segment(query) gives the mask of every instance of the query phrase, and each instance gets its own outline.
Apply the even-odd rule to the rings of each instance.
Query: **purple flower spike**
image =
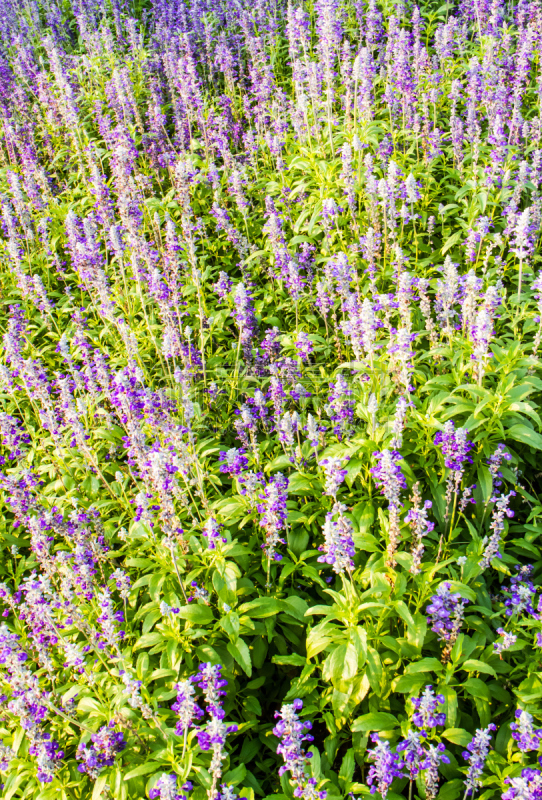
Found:
[[[542,741],[542,729],[535,730],[533,726],[533,718],[531,714],[526,711],[518,708],[515,713],[516,721],[511,724],[512,737],[516,742],[519,749],[523,752],[538,750]]]
[[[114,731],[115,723],[111,722],[106,726],[102,727],[97,733],[92,735],[90,744],[80,744],[76,754],[76,758],[83,763],[78,765],[78,770],[89,775],[94,780],[98,777],[104,767],[113,765],[115,760],[116,755],[124,750],[126,746],[123,732]]]
[[[232,448],[227,451],[220,452],[220,472],[228,474],[232,477],[240,475],[248,466],[248,459],[245,455],[243,449]]]
[[[394,779],[402,776],[402,762],[396,753],[392,752],[389,742],[380,739],[377,733],[371,734],[371,741],[376,745],[373,749],[367,751],[367,756],[372,762],[367,779],[367,783],[370,787],[371,794],[378,792],[381,794],[382,800],[386,800],[388,792]]]
[[[446,718],[446,713],[437,711],[437,707],[445,702],[444,695],[435,695],[432,686],[428,684],[419,698],[411,698],[411,702],[416,710],[412,717],[413,724],[423,731],[445,724]]]
[[[492,723],[486,728],[476,730],[472,740],[467,746],[467,751],[462,752],[463,758],[468,761],[469,766],[465,782],[466,794],[472,796],[482,785],[481,777],[491,744],[491,735],[496,729],[496,725]]]

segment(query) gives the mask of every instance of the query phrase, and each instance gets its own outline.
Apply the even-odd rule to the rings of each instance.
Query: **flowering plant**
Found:
[[[540,453],[542,449],[542,281],[540,243],[542,212],[542,12],[538,0],[450,0],[446,4],[371,0],[223,0],[2,0],[0,7],[0,615],[0,782],[5,800],[279,800],[332,798],[538,800],[542,797],[542,598]]]

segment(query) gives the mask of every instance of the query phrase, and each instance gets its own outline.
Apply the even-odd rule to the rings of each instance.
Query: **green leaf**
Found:
[[[426,682],[426,677],[422,674],[418,674],[416,675],[406,675],[400,676],[398,680],[393,683],[394,691],[401,693],[410,693],[417,694],[419,690]]]
[[[382,672],[382,666],[379,654],[374,648],[370,647],[369,646],[367,654],[367,674],[371,687],[375,693],[375,694],[380,695],[381,690]]]
[[[303,622],[308,610],[308,605],[303,598],[296,596],[291,596],[280,601],[283,610],[301,622]]]
[[[439,684],[435,692],[444,696],[444,713],[446,713],[446,721],[452,726],[454,726],[457,716],[458,699],[456,691],[448,685]]]
[[[534,447],[535,449],[542,450],[542,436],[531,428],[523,424],[516,424],[506,430],[506,436],[527,445]]]
[[[226,785],[237,785],[245,779],[247,772],[245,764],[241,763],[242,764],[237,765],[234,769],[230,770],[224,775],[223,779]]]
[[[323,650],[334,640],[337,635],[337,629],[333,626],[325,623],[322,627],[319,625],[312,629],[309,633],[307,637],[306,647],[308,660],[312,658]]]
[[[460,594],[460,596],[471,601],[472,602],[476,602],[476,594],[474,590],[470,587],[458,581],[451,580],[446,582],[449,583],[451,592]]]
[[[477,471],[477,475],[478,483],[480,487],[484,503],[487,503],[491,497],[493,484],[491,474],[487,466],[482,464]]]
[[[339,773],[339,780],[344,782],[344,784],[349,784],[352,780],[355,768],[355,760],[353,747],[347,750],[347,751],[342,761]]]
[[[330,680],[334,687],[341,688],[341,684],[351,681],[357,673],[358,658],[357,651],[352,643],[338,645],[328,657],[324,665],[323,672],[323,676],[325,680]]]
[[[241,667],[249,678],[252,674],[252,665],[250,651],[243,639],[239,638],[236,642],[229,642],[227,645],[227,649],[230,654]]]
[[[183,606],[179,609],[177,616],[181,618],[197,624],[206,624],[212,622],[214,618],[212,610],[208,606],[197,604],[193,604],[189,605]]]
[[[456,800],[464,794],[464,782],[460,779],[453,779],[445,782],[442,786],[437,796],[437,800]]]
[[[407,636],[408,642],[419,650],[421,650],[424,642],[427,629],[427,619],[425,615],[417,611],[414,615],[414,626],[407,626]]]
[[[405,623],[412,628],[416,627],[415,626],[415,621],[410,611],[407,606],[403,601],[399,600],[394,603],[396,610],[398,614]]]
[[[92,800],[101,800],[103,791],[107,783],[109,775],[99,775],[94,784],[92,795]],[[154,770],[157,766],[152,764]],[[125,779],[129,779],[129,775],[127,775]]]
[[[245,614],[250,617],[255,619],[269,617],[279,613],[282,607],[281,602],[275,598],[269,597],[261,597],[241,605],[238,611],[240,615]]]
[[[441,250],[441,254],[443,255],[458,243],[464,235],[463,231],[459,230],[454,233],[449,237],[444,245]]]
[[[128,781],[128,780],[160,770],[162,766],[153,761],[149,762],[147,761],[131,770],[125,775],[124,779]]]
[[[375,731],[390,730],[398,726],[398,721],[396,717],[391,714],[384,712],[374,712],[363,715],[355,720],[351,728],[353,732],[364,732]]]
[[[464,687],[469,694],[475,698],[478,697],[483,699],[489,701],[491,697],[489,688],[480,678],[470,678],[464,683]]]
[[[476,671],[492,675],[493,677],[497,677],[495,670],[489,665],[479,660],[475,659],[468,659],[459,666],[466,671],[472,672]]]
[[[454,744],[460,745],[464,747],[469,744],[472,739],[472,734],[467,731],[463,729],[457,728],[449,728],[442,733],[442,737],[446,739]]]
[[[439,659],[432,657],[427,657],[415,662],[408,664],[405,670],[405,675],[415,674],[421,672],[428,672],[432,671],[439,672],[443,670],[443,666]]]
[[[305,666],[307,662],[307,659],[300,655],[296,654],[290,655],[276,655],[271,658],[273,663],[282,665]]]

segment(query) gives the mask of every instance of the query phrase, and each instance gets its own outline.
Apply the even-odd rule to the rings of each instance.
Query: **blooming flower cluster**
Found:
[[[299,714],[303,707],[303,700],[296,699],[290,704],[284,704],[279,712],[275,712],[275,717],[279,720],[272,731],[280,741],[276,752],[282,756],[284,763],[279,769],[279,775],[290,772],[290,780],[294,787],[294,796],[308,800],[325,800],[327,791],[316,791],[317,781],[306,774],[306,761],[313,755],[303,749],[303,743],[313,741],[313,736],[309,732],[312,727],[310,721],[301,721]]]
[[[542,222],[542,13],[538,0],[453,0],[444,7],[383,0],[223,0],[107,0],[2,0],[0,11],[0,331],[0,663],[1,769],[7,797],[142,795],[169,800],[200,799],[235,800],[247,793],[320,799],[360,793],[364,778],[371,793],[437,796],[454,790],[462,769],[466,796],[501,793],[504,800],[542,800],[542,784],[535,756],[542,748],[536,680],[542,639],[542,602],[537,558],[542,320],[542,274],[535,273]],[[474,674],[491,675],[489,706]],[[440,683],[422,687],[419,669],[431,669]],[[268,722],[276,708],[276,754]],[[512,760],[501,770],[503,746]],[[509,697],[522,704],[513,717]],[[420,686],[411,700],[404,687]]]
[[[126,746],[123,731],[115,731],[115,724],[112,722],[107,725],[102,727],[96,734],[91,734],[90,743],[83,743],[78,747],[77,754],[77,759],[81,762],[78,766],[78,770],[82,773],[87,773],[91,778],[95,779],[105,767],[114,765],[116,755],[124,750]]]
[[[465,608],[468,602],[458,593],[451,592],[449,583],[443,582],[439,586],[435,595],[433,595],[427,608],[428,615],[427,619],[431,626],[432,631],[437,634],[439,640],[447,643],[448,649],[455,642],[461,629]]]

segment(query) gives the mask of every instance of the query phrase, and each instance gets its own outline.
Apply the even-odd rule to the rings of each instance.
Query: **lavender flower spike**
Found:
[[[292,780],[296,783],[301,783],[305,776],[305,760],[310,757],[303,748],[303,741],[313,742],[313,737],[307,732],[311,730],[312,724],[308,721],[301,721],[298,715],[303,706],[303,700],[295,699],[292,704],[284,704],[279,712],[275,712],[275,718],[279,719],[272,733],[281,740],[277,748],[277,753],[283,757],[284,765],[279,768],[279,775],[290,772]]]
[[[318,561],[332,566],[334,572],[342,575],[346,572],[351,573],[354,567],[353,557],[356,553],[352,536],[353,531],[350,523],[344,514],[346,506],[336,503],[332,512],[327,513],[323,531],[326,543],[318,548],[325,554],[318,558]],[[338,520],[332,518],[337,514]]]
[[[497,633],[503,637],[502,641],[496,641],[493,646],[496,654],[498,654],[502,659],[502,653],[510,648],[517,640],[517,636],[509,632],[507,632],[501,627],[497,629]]]
[[[542,741],[542,729],[534,729],[533,724],[533,718],[531,714],[526,711],[518,708],[515,713],[516,722],[511,723],[510,727],[512,732],[512,737],[516,742],[519,749],[523,752],[538,750]]]
[[[372,750],[367,751],[367,758],[373,762],[370,769],[367,779],[367,783],[370,787],[371,795],[377,791],[381,794],[382,800],[386,800],[388,792],[394,779],[402,776],[401,768],[402,763],[399,757],[391,751],[389,742],[380,739],[379,734],[375,733],[371,735],[371,741],[376,745]]]
[[[450,583],[444,582],[438,588],[436,594],[431,597],[430,603],[427,607],[428,621],[440,641],[446,642],[446,646],[443,652],[443,660],[447,659],[453,645],[459,634],[463,619],[465,607],[468,602],[458,593],[450,593]]]
[[[467,750],[462,753],[464,759],[468,761],[469,766],[465,782],[466,794],[473,796],[476,791],[482,786],[481,777],[486,760],[489,752],[491,741],[491,735],[496,729],[496,725],[492,723],[487,728],[476,731],[472,740],[467,746]]]
[[[424,731],[445,724],[446,718],[446,714],[441,711],[437,711],[438,706],[443,704],[446,701],[443,695],[435,695],[432,686],[428,684],[419,698],[410,698],[415,710],[412,719],[414,725]]]
[[[336,502],[338,489],[345,478],[347,474],[347,470],[342,468],[343,459],[337,458],[328,458],[320,462],[320,466],[323,468],[325,479],[325,494],[332,496]]]

